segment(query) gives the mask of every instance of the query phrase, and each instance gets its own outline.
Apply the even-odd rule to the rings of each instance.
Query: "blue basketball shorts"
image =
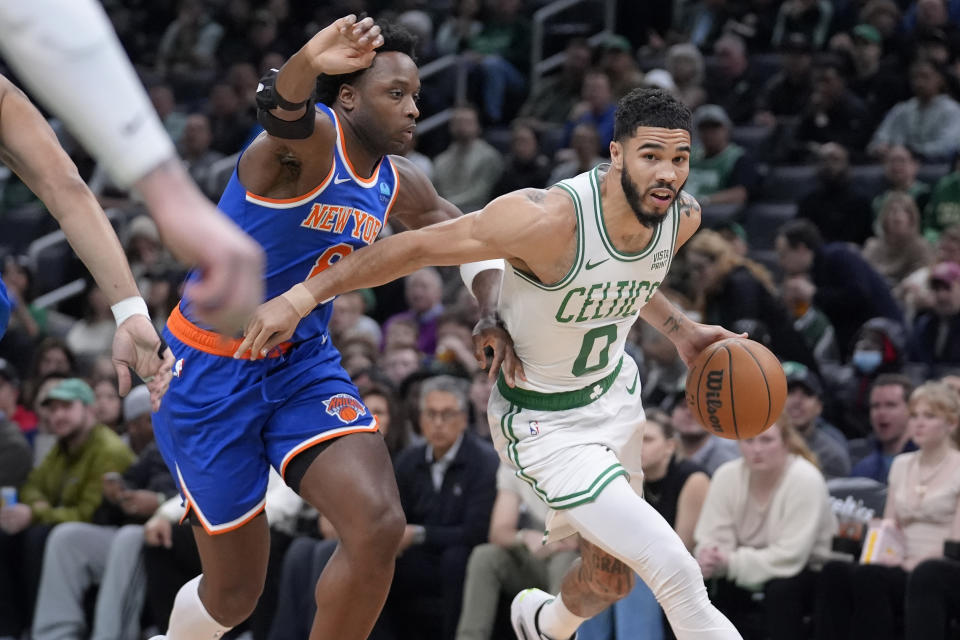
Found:
[[[378,430],[376,419],[360,400],[358,391],[340,365],[340,356],[325,334],[291,345],[280,345],[269,358],[253,361],[231,357],[240,340],[227,339],[189,323],[177,307],[171,315],[163,334],[175,357],[174,376],[153,421],[156,442],[178,485],[187,509],[210,535],[237,529],[263,511],[270,465],[283,476],[290,461],[298,454],[315,445],[346,434]]]

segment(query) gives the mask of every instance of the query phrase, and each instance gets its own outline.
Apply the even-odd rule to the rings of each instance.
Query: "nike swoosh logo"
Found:
[[[335,185],[350,181],[351,179],[350,177],[341,179],[338,174],[337,174],[334,179],[334,183]]]
[[[592,263],[588,260],[585,266],[585,270],[590,270],[601,265],[609,260],[609,258],[605,258],[607,259],[600,260],[599,262]]]
[[[637,373],[633,382],[631,386],[627,388],[627,392],[632,395],[635,391],[636,389],[639,376],[639,374]]]

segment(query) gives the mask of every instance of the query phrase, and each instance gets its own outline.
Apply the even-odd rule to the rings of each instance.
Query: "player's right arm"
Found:
[[[235,355],[239,357],[251,348],[253,358],[291,336],[298,322],[319,303],[347,291],[378,286],[407,275],[425,266],[452,266],[470,262],[502,258],[523,269],[537,273],[529,265],[552,264],[563,249],[562,235],[575,233],[575,218],[565,214],[560,207],[569,206],[569,197],[539,190],[523,190],[500,197],[480,211],[447,221],[394,235],[351,253],[325,270],[261,306],[245,330],[245,337]]]
[[[296,197],[308,192],[322,182],[332,163],[336,134],[334,123],[324,114],[317,111],[312,99],[318,76],[348,74],[369,67],[375,57],[375,49],[384,43],[379,28],[370,17],[359,21],[352,14],[337,20],[317,33],[283,65],[266,91],[273,94],[273,109],[258,111],[258,119],[266,130],[246,150],[240,161],[238,169],[241,181],[253,193],[270,197]],[[258,105],[263,96],[263,83],[272,81],[265,78],[258,93]]]

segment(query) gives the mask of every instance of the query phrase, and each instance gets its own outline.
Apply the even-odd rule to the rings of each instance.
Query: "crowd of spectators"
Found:
[[[468,213],[511,189],[548,186],[594,167],[607,157],[617,99],[637,86],[661,86],[687,104],[695,115],[689,191],[703,204],[703,228],[680,253],[662,290],[692,318],[743,331],[770,347],[783,361],[789,389],[786,408],[770,431],[740,444],[712,436],[695,421],[683,398],[686,369],[669,340],[639,321],[626,347],[639,366],[647,415],[643,457],[646,499],[670,522],[699,563],[714,599],[748,639],[939,638],[960,624],[960,89],[960,0],[620,0],[616,33],[595,37],[582,13],[571,17],[552,44],[563,61],[546,77],[531,76],[532,14],[543,0],[339,0],[322,4],[280,0],[103,0],[106,8],[189,172],[211,199],[218,199],[245,144],[259,133],[253,104],[257,81],[335,17],[357,10],[400,22],[418,35],[420,63],[459,54],[468,102],[458,103],[452,70],[425,81],[421,106],[425,116],[450,110],[448,126],[422,136],[407,155],[430,175],[440,194]],[[27,246],[44,232],[43,214],[15,176],[6,175],[0,197],[0,249],[4,281],[15,303],[9,331],[0,344],[0,485],[19,487],[19,504],[0,507],[0,639],[141,638],[164,630],[177,588],[201,570],[174,480],[156,453],[143,387],[120,399],[109,355],[114,323],[102,293],[89,283],[80,296],[56,304],[39,297],[78,275],[69,259],[50,260]],[[329,332],[367,406],[376,414],[394,463],[408,525],[391,594],[372,639],[474,640],[512,637],[504,610],[518,588],[536,586],[553,591],[577,555],[576,539],[541,545],[545,508],[528,487],[496,461],[484,412],[492,384],[473,357],[471,335],[478,309],[453,269],[424,269],[395,284],[337,297]],[[252,618],[230,634],[277,640],[306,639],[315,610],[312,586],[336,547],[337,531],[275,476],[265,506],[273,535],[266,589]],[[118,189],[54,121],[53,126],[114,222],[158,329],[178,299],[185,269],[173,260],[134,195]],[[581,628],[581,640],[672,637],[653,596],[640,581],[628,597]],[[859,564],[829,499],[852,496],[871,505],[886,534],[902,540],[903,553],[884,564]]]

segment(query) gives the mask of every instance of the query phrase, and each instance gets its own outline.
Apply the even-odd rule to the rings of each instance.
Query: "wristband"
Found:
[[[112,305],[111,310],[115,318],[116,324],[119,327],[125,320],[134,315],[142,315],[150,319],[149,312],[145,300],[139,296],[134,296],[122,300]]]
[[[300,282],[295,285],[281,295],[294,307],[300,318],[303,318],[311,312],[316,306],[317,302],[304,283]]]
[[[496,270],[503,271],[505,266],[505,261],[502,259],[493,259],[463,264],[459,267],[462,279],[467,288],[468,292],[473,296],[472,284],[475,277],[480,273],[487,270]]]

